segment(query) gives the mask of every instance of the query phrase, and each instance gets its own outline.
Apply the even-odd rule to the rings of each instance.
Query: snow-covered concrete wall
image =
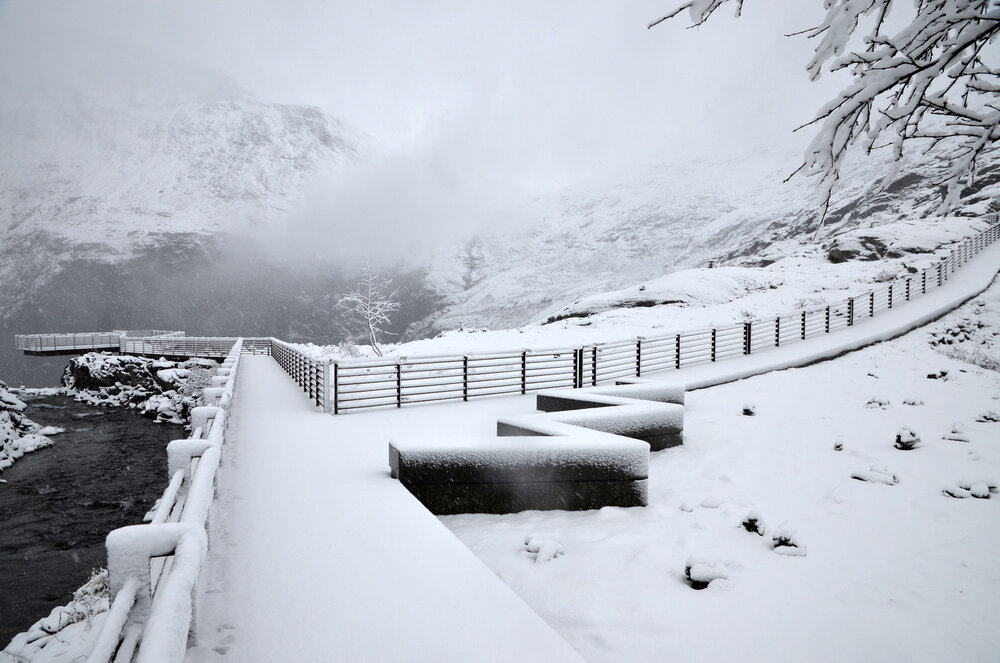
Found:
[[[499,513],[545,509],[581,510],[613,506],[643,506],[647,503],[649,454],[651,447],[656,450],[682,443],[683,423],[683,389],[642,384],[581,391],[548,391],[537,395],[540,410],[556,410],[498,419],[496,438],[449,438],[392,440],[389,446],[390,473],[435,514],[482,512]]]

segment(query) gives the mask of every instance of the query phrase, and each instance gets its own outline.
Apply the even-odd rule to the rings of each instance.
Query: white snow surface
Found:
[[[497,409],[526,408],[528,399],[410,409],[402,418],[383,414],[334,417],[316,411],[275,361],[267,357],[243,357],[238,395],[210,533],[212,544],[202,576],[199,616],[200,647],[189,652],[189,661],[324,661],[502,661],[521,660],[578,661],[580,657],[398,483],[389,477],[386,455],[387,440],[416,428],[434,431],[445,411],[463,424],[477,422],[485,410],[495,412],[487,425],[480,423],[466,427],[476,435],[492,434]]]
[[[996,485],[1000,472],[1000,423],[976,420],[1000,401],[1000,373],[944,354],[930,344],[946,330],[974,315],[983,325],[980,335],[994,339],[1000,330],[1000,283],[941,320],[891,341],[877,344],[831,361],[761,375],[686,394],[685,445],[651,455],[648,508],[576,512],[530,512],[508,515],[455,515],[440,519],[590,661],[996,660],[1000,637],[992,619],[1000,607],[1000,572],[995,553],[1000,531]],[[520,551],[525,534],[538,531],[557,531],[567,554],[552,564],[532,565]],[[691,565],[708,580],[723,562],[727,580],[695,592],[685,581],[685,567]],[[923,432],[925,444],[907,453],[892,448],[897,431],[903,424]],[[753,512],[763,524],[764,538],[745,531],[740,522]],[[970,441],[965,445],[942,439],[958,421]],[[864,407],[871,392],[886,395],[887,409]],[[756,417],[741,416],[739,403],[756,403]],[[854,480],[852,474],[866,474],[878,483]],[[924,401],[922,408],[902,405],[906,399]],[[997,357],[996,340],[983,354]],[[796,544],[776,546],[775,536]]]

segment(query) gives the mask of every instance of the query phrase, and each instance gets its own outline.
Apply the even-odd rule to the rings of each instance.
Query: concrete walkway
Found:
[[[245,356],[241,368],[231,440],[227,445],[211,528],[212,546],[201,584],[198,611],[199,646],[190,651],[188,661],[260,661],[579,661],[578,655],[397,482],[388,477],[387,439],[428,416],[441,417],[450,407],[335,417],[317,412],[271,357]],[[463,421],[476,414],[477,407],[458,403]],[[521,411],[532,408],[523,398],[509,401]]]

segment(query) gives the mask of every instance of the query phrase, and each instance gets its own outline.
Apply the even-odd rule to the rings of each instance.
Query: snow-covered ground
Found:
[[[201,643],[191,660],[211,660],[266,651],[303,658],[334,649],[362,656],[379,650],[400,658],[417,642],[437,659],[493,660],[517,643],[501,641],[484,651],[480,640],[512,610],[519,628],[555,652],[562,650],[538,624],[484,576],[457,543],[441,537],[441,521],[587,660],[951,660],[989,660],[1000,644],[989,617],[1000,605],[1000,573],[992,546],[1000,541],[996,488],[1000,472],[1000,376],[997,372],[1000,287],[995,287],[927,328],[828,362],[688,393],[684,446],[654,454],[650,466],[650,507],[582,512],[529,512],[505,516],[454,516],[435,520],[386,476],[386,449],[390,438],[494,434],[496,418],[533,410],[531,396],[331,417],[316,412],[269,359],[250,358],[270,371],[256,376],[254,401],[238,408],[235,443],[226,457],[210,557],[202,579]],[[576,343],[641,335],[643,328],[679,330],[792,307],[858,293],[857,286],[933,262],[933,252],[831,266],[821,255],[794,255],[763,270],[700,270],[574,303],[580,316],[503,332],[444,335],[426,353]],[[619,307],[638,292],[678,293],[677,278],[692,279],[694,296],[671,308]],[[429,605],[429,582],[451,608],[444,619],[412,605]],[[907,451],[905,430],[913,430],[921,441]],[[295,405],[275,414],[265,405],[286,401]],[[941,238],[927,238],[925,249],[935,250]],[[942,230],[965,235],[970,227]]]
[[[949,217],[905,222],[844,233],[829,248],[788,243],[786,256],[765,267],[727,267],[686,269],[615,291],[593,294],[570,303],[556,304],[541,320],[515,329],[488,330],[479,328],[466,328],[442,333],[433,338],[383,347],[386,356],[415,356],[572,347],[599,342],[614,341],[708,329],[756,318],[770,318],[802,308],[842,302],[849,296],[857,296],[885,282],[925,268],[947,254],[948,246],[988,227],[984,219]],[[302,345],[317,356],[345,357],[344,347]],[[840,251],[857,251],[866,258],[834,263],[827,256],[832,247]],[[356,348],[363,355],[373,354],[366,345]]]
[[[995,359],[1000,325],[1000,287],[995,286],[951,315],[896,340],[806,368],[780,371],[688,394],[684,446],[652,455],[649,506],[645,508],[444,517],[441,521],[587,660],[990,660],[1000,643],[991,615],[1000,607],[1000,573],[993,548],[1000,539],[996,482],[1000,472],[999,374],[945,355],[967,346]],[[438,659],[503,660],[491,647],[474,647],[472,632],[400,605],[431,605],[418,591],[431,578],[436,584],[434,602],[444,597],[466,617],[485,614],[498,632],[511,633],[525,625],[520,612],[516,628],[504,622],[493,591],[468,604],[468,588],[489,586],[439,535],[427,512],[406,508],[386,470],[386,444],[393,438],[494,435],[496,418],[533,410],[533,397],[518,397],[331,417],[311,412],[301,394],[262,357],[244,368],[271,371],[273,384],[256,383],[253,408],[241,401],[235,453],[226,457],[213,550],[206,570],[198,660],[218,660],[238,653],[270,651],[282,637],[282,651],[303,659],[330,648],[375,660],[411,641]],[[913,429],[921,440],[912,451],[895,448],[902,428]],[[263,403],[289,398],[299,406],[270,414]],[[957,342],[931,346],[945,336]]]
[[[589,661],[864,660],[996,660],[1000,639],[993,617],[1000,608],[1000,569],[995,552],[1000,540],[1000,501],[995,491],[1000,477],[1000,372],[1000,285],[995,284],[981,296],[928,327],[829,362],[764,375],[687,394],[684,446],[653,454],[650,467],[650,506],[644,509],[607,508],[588,512],[528,512],[506,516],[466,515],[443,517],[443,522]],[[562,554],[541,564],[532,548],[541,533],[559,544]],[[909,452],[895,448],[896,434],[905,426],[922,440]],[[690,565],[693,576],[714,578],[702,592],[693,589],[684,572]],[[747,531],[748,520],[755,518],[760,534]],[[796,545],[775,546],[779,534]],[[979,366],[956,356],[979,357]]]

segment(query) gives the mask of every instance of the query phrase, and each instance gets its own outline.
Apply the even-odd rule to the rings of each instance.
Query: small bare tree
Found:
[[[366,326],[370,344],[377,356],[383,356],[378,341],[379,335],[388,333],[382,326],[390,324],[390,314],[400,309],[400,304],[396,299],[396,290],[389,291],[391,279],[383,278],[379,273],[374,271],[366,263],[358,284],[339,299],[337,304],[339,308],[346,310]]]
[[[823,106],[806,126],[816,124],[819,128],[798,171],[817,177],[822,201],[821,227],[840,176],[840,167],[851,145],[869,153],[878,147],[892,150],[895,165],[886,173],[882,186],[887,186],[896,177],[905,145],[914,144],[924,151],[946,145],[952,148],[945,156],[950,162],[943,182],[945,193],[940,210],[943,214],[956,203],[963,184],[975,181],[977,158],[1000,140],[1000,69],[994,43],[1000,33],[1000,2],[996,0],[916,0],[907,4],[888,0],[822,0],[827,16],[816,26],[798,33],[819,40],[806,70],[815,81],[823,70],[850,70],[853,80],[840,94]],[[687,10],[693,26],[704,24],[722,5],[733,5],[738,16],[744,0],[673,0],[671,11],[648,25],[654,26]],[[887,20],[895,8],[902,22]],[[894,33],[889,25],[901,25]]]

